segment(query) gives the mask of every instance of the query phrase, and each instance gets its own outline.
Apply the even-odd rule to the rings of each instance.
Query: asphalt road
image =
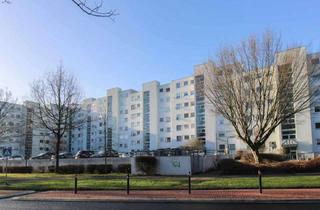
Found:
[[[273,209],[280,210],[300,210],[304,209],[313,210],[320,210],[320,202],[316,203],[309,203],[305,204],[299,203],[252,203],[248,204],[242,203],[167,203],[157,202],[143,203],[139,203],[107,202],[45,202],[23,201],[16,201],[8,199],[2,199],[0,202],[0,210],[74,210],[98,210],[102,209],[115,210],[168,210],[172,209],[175,210],[211,210],[215,209],[220,210],[267,210]]]

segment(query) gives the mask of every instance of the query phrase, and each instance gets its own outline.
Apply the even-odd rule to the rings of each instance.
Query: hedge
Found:
[[[285,161],[287,160],[285,155],[278,154],[266,153],[261,153],[260,155],[264,162],[278,162]],[[234,158],[237,160],[241,160],[247,162],[254,162],[253,154],[251,152],[243,151],[240,150],[239,152],[238,150]]]
[[[152,175],[156,173],[157,159],[155,157],[149,156],[139,156],[135,158],[137,169],[141,171],[147,175]]]
[[[131,164],[119,164],[118,167],[118,172],[123,173],[129,173],[127,172],[131,173]]]
[[[58,173],[65,174],[84,173],[85,169],[86,168],[82,165],[66,165],[62,166],[59,166]],[[53,165],[53,169],[54,171],[54,167]],[[50,169],[49,170],[50,172]]]
[[[227,175],[231,175],[252,174],[257,174],[258,169],[265,174],[271,174],[294,173],[305,173],[320,172],[320,157],[311,160],[305,161],[299,161],[295,160],[279,162],[275,163],[270,163],[256,164],[229,159],[220,160],[217,165],[217,169],[219,173]]]
[[[86,170],[86,172],[91,173],[100,173],[98,174],[111,173],[112,171],[112,166],[111,164],[105,165],[107,166],[103,165],[98,165],[90,164],[92,165],[87,165]]]
[[[32,173],[33,169],[31,166],[9,166],[11,167],[7,167],[7,172],[10,173]],[[3,172],[5,172],[5,168],[3,168]]]

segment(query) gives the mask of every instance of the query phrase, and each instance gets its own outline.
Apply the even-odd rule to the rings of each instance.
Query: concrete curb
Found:
[[[76,199],[60,198],[29,198],[24,196],[20,197],[15,196],[11,199],[19,201],[34,201],[57,202],[103,202],[101,203],[109,202],[120,203],[118,202],[133,203],[161,203],[165,202],[170,203],[210,203],[233,204],[251,204],[255,203],[266,204],[282,204],[286,203],[297,204],[308,204],[306,203],[320,204],[320,199],[288,200],[271,200],[273,199],[268,200],[250,199],[242,200],[220,199],[186,199],[164,198],[127,198],[121,199],[123,198],[97,199],[80,199],[74,198]]]
[[[31,194],[35,193],[35,191],[22,191],[18,192],[11,194],[0,196],[0,199],[5,199],[17,197]]]

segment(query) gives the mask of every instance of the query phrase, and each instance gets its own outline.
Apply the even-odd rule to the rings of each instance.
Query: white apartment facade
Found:
[[[68,151],[74,153],[80,150],[90,150],[99,151],[105,148],[124,153],[171,148],[178,148],[192,139],[197,139],[201,141],[208,153],[224,153],[233,154],[238,150],[248,150],[247,146],[238,139],[230,123],[220,115],[213,112],[213,108],[204,96],[205,75],[203,65],[197,65],[194,70],[194,74],[162,85],[157,81],[144,83],[140,91],[132,90],[122,90],[118,88],[107,89],[105,97],[97,98],[88,98],[81,103],[81,109],[75,120],[81,120],[85,123],[64,134],[62,151]],[[305,159],[320,154],[320,96],[310,108],[298,114],[276,129],[266,143],[264,151],[271,153],[281,153],[284,149],[295,158]],[[42,152],[53,151],[52,138],[46,130],[35,126],[32,111],[32,102],[25,102],[24,105],[17,105],[16,113],[12,115],[14,123],[19,125],[24,124],[19,138],[0,138],[0,147],[11,145],[16,153],[24,153],[26,157],[34,156]],[[310,79],[320,80],[320,53],[310,54],[304,53],[311,61],[310,65],[318,69],[317,73]],[[16,120],[17,112],[19,112],[20,118]]]
[[[111,148],[120,152],[128,153],[132,151],[138,151],[153,150],[169,148],[177,148],[185,144],[191,139],[195,138],[202,141],[205,149],[209,152],[216,153],[226,153],[233,154],[238,150],[248,150],[247,146],[238,139],[230,123],[220,115],[212,111],[212,107],[203,94],[204,89],[205,77],[203,65],[196,65],[193,75],[176,80],[169,82],[171,83],[161,84],[157,81],[153,81],[143,84],[141,91],[131,90],[122,90],[119,88],[108,89],[103,101],[92,101],[92,105],[103,102],[105,109],[101,109],[98,115],[102,116],[106,113],[106,127],[107,131],[105,135],[106,143]],[[299,158],[303,159],[312,157],[320,153],[320,99],[318,105],[311,106],[310,109],[298,114],[286,124],[279,126],[273,133],[266,143],[264,151],[271,153],[280,153],[286,148],[293,158]],[[94,150],[99,149],[104,150],[104,144],[95,142],[91,139],[81,141],[91,142],[89,146],[75,149],[89,149]],[[312,58],[312,65],[319,65],[318,61],[320,54],[313,54],[307,55],[305,52],[305,56]],[[98,148],[93,146],[97,144],[101,145]]]

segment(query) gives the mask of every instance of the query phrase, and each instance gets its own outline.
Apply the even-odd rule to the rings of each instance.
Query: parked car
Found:
[[[59,153],[59,159],[64,159],[73,158],[73,157],[72,153],[66,152],[61,152],[63,153]],[[51,159],[55,159],[56,157],[56,155],[52,155]]]
[[[119,157],[130,157],[130,153],[119,153]]]
[[[14,155],[10,157],[9,156],[9,160],[24,160],[24,157],[20,155]]]
[[[91,151],[81,150],[77,152],[75,156],[76,159],[81,158],[90,158],[94,153],[94,151]]]
[[[92,155],[91,157],[94,158],[111,157],[119,157],[119,155],[117,151],[113,150],[105,152],[103,149],[103,151],[99,151],[98,153]]]
[[[36,156],[30,158],[33,159],[51,159],[51,158],[53,154],[52,152],[43,152],[45,153],[41,153]]]

